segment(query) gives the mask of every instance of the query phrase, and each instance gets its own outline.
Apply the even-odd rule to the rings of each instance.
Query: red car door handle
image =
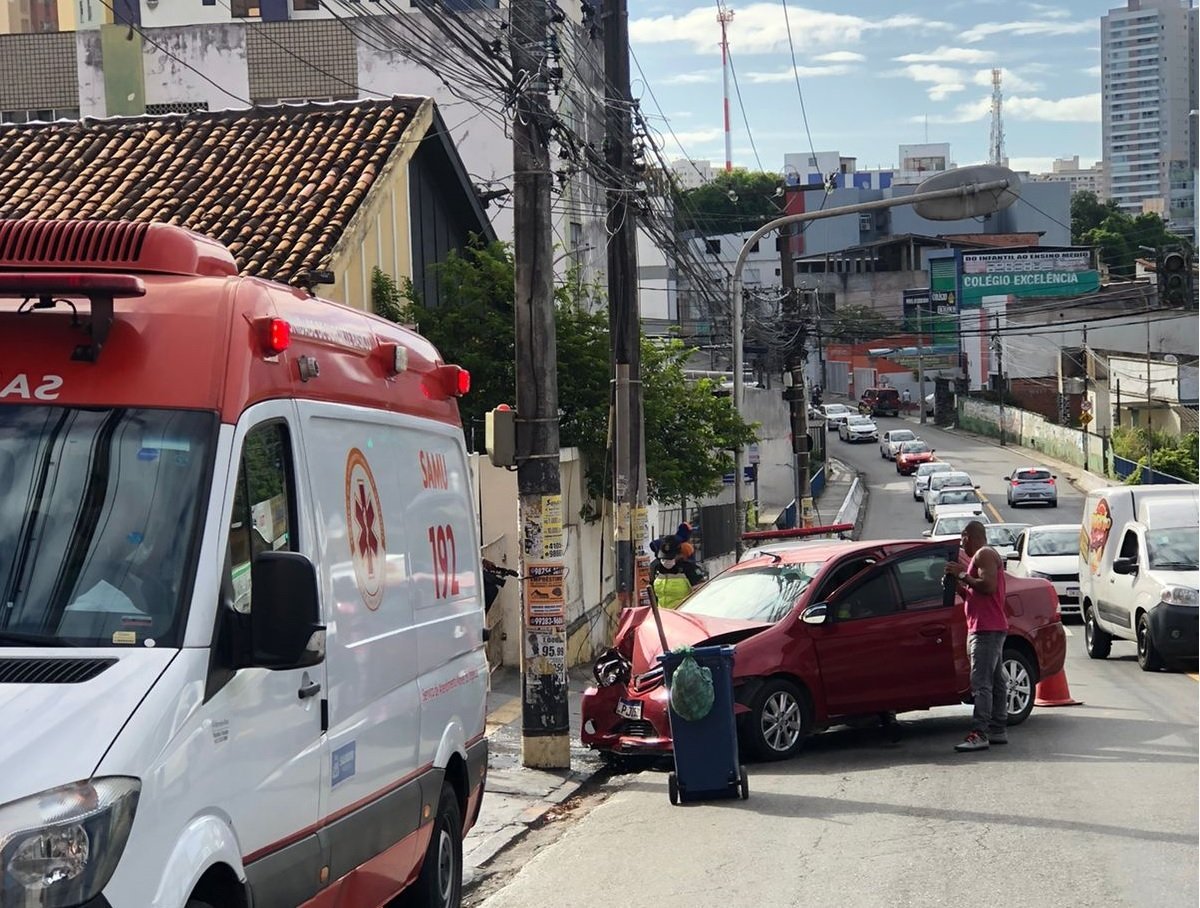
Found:
[[[946,633],[947,629],[947,626],[942,624],[935,624],[931,625],[926,625],[921,628],[921,634],[926,637],[939,637]]]

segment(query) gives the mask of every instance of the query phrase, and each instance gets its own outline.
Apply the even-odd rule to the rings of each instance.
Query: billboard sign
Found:
[[[966,307],[978,307],[985,296],[1010,296],[1024,298],[1073,296],[1097,291],[1101,285],[1099,272],[1092,269],[1091,250],[1084,248],[1057,250],[1010,252],[996,251],[963,253],[961,257],[962,304]]]

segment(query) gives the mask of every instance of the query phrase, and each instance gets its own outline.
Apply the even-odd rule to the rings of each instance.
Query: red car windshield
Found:
[[[679,612],[746,621],[773,623],[786,616],[823,566],[824,562],[765,565],[761,567],[727,571],[711,580],[692,595],[678,608]]]
[[[901,454],[916,454],[931,453],[929,448],[924,442],[908,442],[901,445]]]

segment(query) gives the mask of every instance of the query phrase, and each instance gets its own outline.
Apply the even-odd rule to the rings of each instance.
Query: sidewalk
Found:
[[[486,872],[485,865],[572,796],[604,767],[603,758],[580,745],[581,701],[583,690],[593,683],[590,662],[570,670],[568,698],[570,719],[571,769],[545,771],[527,768],[521,763],[521,677],[517,668],[505,666],[492,675],[488,699],[486,732],[489,742],[488,778],[479,818],[463,844],[464,890],[479,884]],[[816,502],[820,519],[832,523],[847,498],[857,478],[856,473],[840,461],[830,459],[828,482]]]
[[[493,674],[488,699],[487,735],[489,742],[488,776],[478,821],[464,841],[463,854],[466,887],[473,886],[481,877],[480,868],[571,796],[603,766],[601,758],[579,745],[581,693],[591,682],[590,663],[570,670],[568,697],[570,720],[571,770],[542,770],[525,768],[521,762],[521,676],[515,667],[502,667]]]

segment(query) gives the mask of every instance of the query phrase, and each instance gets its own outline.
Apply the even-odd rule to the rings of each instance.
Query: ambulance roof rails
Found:
[[[237,264],[228,249],[216,240],[167,224],[117,221],[51,220],[0,220],[0,270],[48,269],[58,271],[78,269],[221,277],[235,276],[238,272]]]

